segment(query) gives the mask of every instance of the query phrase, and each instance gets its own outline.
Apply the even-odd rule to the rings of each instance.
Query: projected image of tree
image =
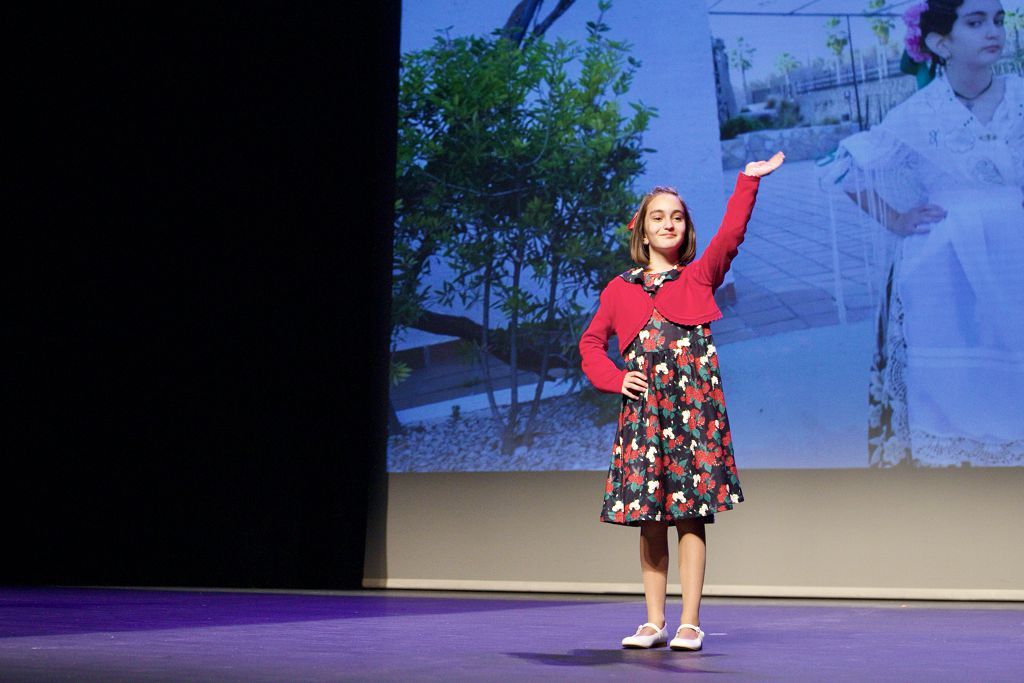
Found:
[[[586,44],[546,40],[541,29],[528,34],[510,17],[509,26],[488,36],[437,37],[430,48],[403,54],[401,68],[393,280],[393,342],[410,329],[456,339],[453,365],[463,365],[463,392],[440,393],[485,396],[486,427],[478,450],[506,455],[534,443],[544,411],[543,389],[554,380],[571,384],[580,377],[576,343],[587,313],[576,294],[597,290],[628,261],[623,224],[635,205],[634,182],[643,169],[643,133],[654,110],[640,103],[623,105],[639,62],[631,57],[628,43],[609,39],[603,15],[610,5],[601,2],[599,16],[589,23]],[[416,373],[409,355],[392,354],[392,449],[401,449],[401,438],[416,435],[398,417],[394,397],[428,390],[429,372]],[[481,433],[481,418],[466,420],[460,403],[453,403],[447,421],[450,428]],[[451,314],[458,309],[479,311],[477,316]],[[441,282],[433,270],[441,264],[447,275]]]

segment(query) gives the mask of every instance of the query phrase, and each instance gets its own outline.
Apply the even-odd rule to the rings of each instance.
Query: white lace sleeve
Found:
[[[928,172],[926,161],[915,151],[883,129],[877,128],[868,131],[855,134],[841,141],[831,161],[823,166],[820,182],[824,190],[855,194],[871,189],[884,201],[898,211],[904,211],[927,200],[927,191],[923,180]]]

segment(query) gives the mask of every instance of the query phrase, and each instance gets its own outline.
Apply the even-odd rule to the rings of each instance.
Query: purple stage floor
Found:
[[[328,594],[63,588],[0,588],[0,681],[53,680],[94,681],[383,681],[658,680],[685,675],[695,680],[766,680],[1019,681],[1024,679],[1024,604],[705,599],[701,622],[707,634],[703,651],[623,650],[618,642],[645,619],[642,597],[559,596],[372,591]],[[670,626],[678,616],[679,602],[670,600]]]

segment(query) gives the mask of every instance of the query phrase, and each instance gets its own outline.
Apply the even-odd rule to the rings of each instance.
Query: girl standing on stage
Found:
[[[679,566],[683,600],[682,622],[670,644],[673,649],[700,650],[703,638],[699,617],[706,554],[704,523],[713,523],[715,512],[730,509],[744,498],[737,477],[716,352],[708,323],[722,317],[713,297],[743,239],[761,177],[781,166],[784,156],[780,151],[767,161],[752,162],[740,173],[721,226],[700,259],[695,260],[696,238],[689,210],[675,189],[659,186],[646,195],[630,223],[632,259],[639,265],[614,278],[602,291],[598,310],[579,342],[583,371],[598,390],[623,395],[600,521],[640,528],[640,557],[648,620],[621,643],[626,647],[649,647],[669,641],[665,613],[668,560],[667,528],[674,524],[679,536]],[[619,369],[607,356],[608,340],[615,334],[626,369]]]

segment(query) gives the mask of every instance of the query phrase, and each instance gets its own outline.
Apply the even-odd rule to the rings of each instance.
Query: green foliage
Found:
[[[846,31],[837,29],[841,23],[840,17],[832,17],[823,24],[829,31],[826,41],[826,45],[838,58],[842,53],[849,40]]]
[[[409,377],[411,373],[411,368],[405,362],[395,360],[392,358],[390,362],[389,371],[389,380],[391,386],[396,386]]]
[[[606,36],[610,29],[600,18],[587,24],[589,36],[583,46],[562,40],[530,39],[520,47],[498,35],[436,39],[430,48],[402,55],[396,178],[401,207],[396,212],[394,260],[393,327],[395,333],[412,324],[432,300],[446,305],[478,303],[502,311],[524,334],[578,324],[583,313],[572,295],[577,291],[594,291],[620,266],[626,254],[623,224],[638,199],[631,186],[643,169],[642,136],[656,110],[641,103],[623,104],[639,62],[629,55],[629,45]],[[455,275],[433,292],[422,283],[431,257],[443,258]],[[525,286],[525,276],[554,285],[555,296],[532,294]],[[554,353],[573,353],[571,348],[554,348]]]
[[[799,105],[789,100],[783,100],[777,101],[771,98],[766,101],[766,108],[773,110],[771,116],[761,116],[755,117],[739,116],[728,119],[720,125],[720,139],[724,140],[736,138],[741,133],[767,129],[788,128],[797,126],[800,122]]]
[[[870,25],[871,29],[878,39],[879,43],[884,46],[889,44],[891,32],[896,23],[889,17],[875,17],[871,19]],[[866,10],[867,13],[877,12],[884,9],[888,0],[869,0]]]
[[[800,121],[800,113],[799,104],[788,100],[782,100],[779,103],[772,125],[775,128],[789,128],[797,125]]]
[[[1007,33],[1008,40],[1010,40],[1015,54],[1018,61],[1024,58],[1024,48],[1022,48],[1021,32],[1024,31],[1024,10],[1019,6],[1012,8],[1006,8],[1006,13],[1004,19],[1004,26]]]
[[[752,58],[756,51],[756,47],[751,46],[742,36],[737,39],[736,45],[729,53],[730,63],[732,67],[745,71],[750,69],[752,65]]]
[[[773,121],[769,119],[738,116],[728,119],[720,125],[720,139],[724,140],[736,138],[739,134],[752,131],[773,128]]]
[[[776,58],[776,69],[785,76],[800,66],[800,62],[791,54],[788,52],[783,52]]]

